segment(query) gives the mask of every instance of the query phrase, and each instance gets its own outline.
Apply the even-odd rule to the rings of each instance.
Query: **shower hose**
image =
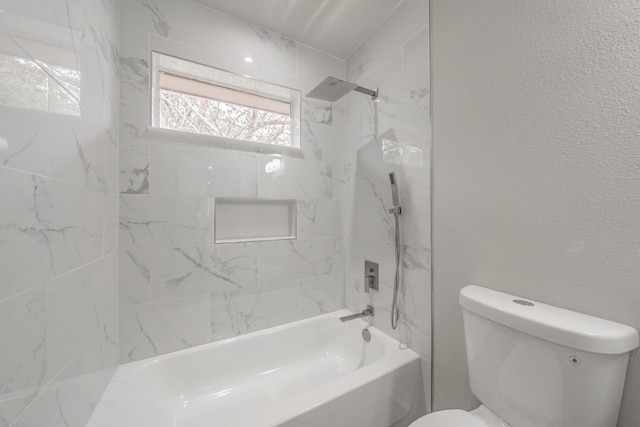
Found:
[[[391,323],[392,329],[396,329],[398,325],[399,315],[400,312],[398,298],[400,282],[400,272],[401,250],[400,240],[399,217],[399,213],[396,209],[394,213],[395,223],[395,264],[396,262],[395,271],[394,286],[392,307],[391,316]]]

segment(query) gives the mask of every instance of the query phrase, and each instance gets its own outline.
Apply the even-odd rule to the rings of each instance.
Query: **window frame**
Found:
[[[232,149],[269,154],[280,154],[296,157],[303,157],[301,138],[302,108],[302,95],[300,90],[242,75],[208,64],[204,64],[153,50],[151,52],[149,113],[147,131],[150,136],[160,139],[228,149]],[[171,74],[209,84],[247,93],[269,99],[289,103],[291,107],[290,117],[291,123],[291,145],[280,145],[212,135],[194,133],[159,127],[160,72]],[[218,74],[229,81],[216,80],[212,76]]]

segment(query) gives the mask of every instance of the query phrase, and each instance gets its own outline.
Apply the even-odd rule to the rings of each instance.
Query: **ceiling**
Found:
[[[259,26],[343,59],[347,58],[403,0],[195,0],[201,3]]]

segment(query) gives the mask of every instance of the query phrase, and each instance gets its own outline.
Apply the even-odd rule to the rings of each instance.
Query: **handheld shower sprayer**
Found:
[[[394,287],[392,308],[391,315],[391,325],[393,329],[396,329],[398,325],[399,315],[400,310],[399,309],[398,297],[400,285],[400,273],[401,251],[399,221],[399,217],[402,213],[402,208],[400,205],[398,193],[397,182],[395,172],[390,172],[389,177],[391,185],[392,199],[393,207],[389,209],[389,213],[394,215],[395,225],[395,260],[396,264],[394,282]]]
[[[397,183],[396,179],[395,172],[389,173],[389,177],[391,185],[392,198],[393,208],[389,209],[389,213],[394,214],[398,214],[398,215],[402,213],[402,209],[399,202]]]

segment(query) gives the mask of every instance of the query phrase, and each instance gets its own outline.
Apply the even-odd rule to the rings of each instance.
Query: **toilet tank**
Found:
[[[479,400],[512,427],[616,427],[627,365],[630,351],[639,346],[638,332],[633,328],[617,323],[472,285],[461,290],[460,298],[463,314],[471,389]]]

